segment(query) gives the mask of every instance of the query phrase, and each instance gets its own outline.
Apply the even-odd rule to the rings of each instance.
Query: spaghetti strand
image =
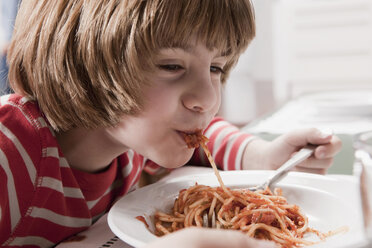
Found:
[[[233,190],[225,186],[219,173],[211,154],[206,145],[208,139],[199,132],[194,135],[189,134],[185,135],[185,140],[189,148],[194,148],[200,145],[203,149],[212,167],[221,187],[213,187],[195,184],[195,185],[180,191],[178,197],[175,201],[172,214],[166,214],[159,211],[155,213],[155,231],[156,235],[161,236],[185,227],[196,226],[202,227],[203,221],[203,216],[207,215],[209,223],[215,223],[216,228],[240,230],[252,238],[271,240],[286,248],[312,245],[322,241],[327,237],[347,230],[345,227],[337,230],[326,233],[322,233],[314,229],[308,227],[308,218],[303,214],[298,206],[293,204],[288,204],[286,198],[282,196],[282,190],[278,188],[272,192],[269,188],[253,192],[246,189],[237,189]],[[309,241],[304,239],[304,234],[315,234],[320,239],[317,241]]]

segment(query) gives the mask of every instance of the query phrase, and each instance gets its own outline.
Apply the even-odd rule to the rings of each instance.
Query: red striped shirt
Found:
[[[87,228],[110,208],[117,198],[125,194],[135,187],[143,170],[154,173],[159,169],[158,165],[131,150],[116,158],[106,170],[97,174],[86,173],[70,168],[60,149],[53,131],[47,123],[35,102],[15,94],[0,97],[0,224],[0,245],[7,247],[50,247],[71,236]],[[242,133],[235,127],[220,118],[214,118],[204,134],[211,139],[208,146],[221,169],[230,170],[240,169],[243,150],[251,138],[249,134]],[[192,160],[193,164],[208,164],[204,154],[201,149],[196,151]]]

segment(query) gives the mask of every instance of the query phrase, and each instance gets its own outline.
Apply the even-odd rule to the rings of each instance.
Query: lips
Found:
[[[200,129],[197,130],[187,131],[176,130],[179,135],[180,136],[182,141],[186,144],[188,148],[192,148],[194,147],[190,147],[187,141],[188,140],[189,140],[188,136],[189,137],[197,136],[195,135],[199,132],[202,132],[198,130]]]
[[[190,132],[186,132],[180,131],[181,136],[182,135],[185,142],[190,149],[197,148],[199,147],[200,143],[205,143],[209,140],[202,134],[202,130],[200,129],[195,131]]]
[[[200,133],[202,133],[202,129],[194,129],[196,130],[186,131],[178,131],[181,133],[188,135],[192,135]]]

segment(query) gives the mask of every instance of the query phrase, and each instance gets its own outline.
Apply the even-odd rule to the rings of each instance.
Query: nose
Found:
[[[191,81],[190,86],[184,94],[182,98],[183,105],[188,109],[192,111],[201,113],[206,112],[213,110],[219,104],[220,98],[220,82],[213,82],[210,75],[209,70],[208,73],[189,79],[193,81]]]

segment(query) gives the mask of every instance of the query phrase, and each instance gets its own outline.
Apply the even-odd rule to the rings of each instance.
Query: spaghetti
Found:
[[[326,233],[322,233],[312,228],[308,227],[308,218],[303,214],[298,206],[293,204],[289,204],[286,199],[282,195],[281,189],[275,189],[273,193],[268,187],[264,190],[252,192],[246,189],[233,190],[226,187],[223,183],[216,166],[208,149],[205,143],[208,139],[199,132],[194,136],[204,136],[202,137],[193,137],[189,134],[184,138],[189,147],[196,147],[196,140],[202,146],[212,166],[220,184],[220,187],[211,187],[197,184],[187,189],[180,190],[178,198],[175,200],[171,215],[159,211],[155,213],[155,234],[161,236],[187,227],[194,226],[202,227],[209,226],[224,229],[240,230],[253,238],[271,240],[284,247],[300,247],[314,244],[318,242],[305,240],[304,235],[308,233],[313,233],[318,236],[320,241],[333,234],[345,231],[345,229]]]
[[[182,133],[186,143],[189,149],[190,148],[198,148],[199,146],[199,145],[207,143],[209,140],[208,138],[203,135],[201,130],[199,130],[192,134],[184,133]]]

